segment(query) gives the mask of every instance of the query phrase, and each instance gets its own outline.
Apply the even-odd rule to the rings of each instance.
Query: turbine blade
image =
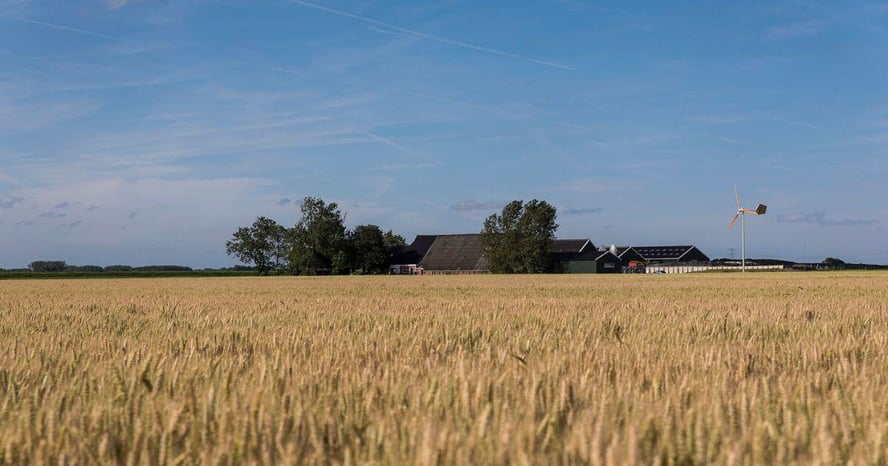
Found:
[[[736,204],[739,210],[741,207],[738,191],[736,185],[735,188],[735,196]]]
[[[729,224],[728,229],[729,230],[731,230],[740,214],[738,211],[733,217]]]

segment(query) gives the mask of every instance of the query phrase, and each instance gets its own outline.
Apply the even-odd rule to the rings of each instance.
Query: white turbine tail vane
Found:
[[[745,271],[745,215],[748,214],[759,216],[765,214],[767,210],[767,206],[759,203],[755,210],[743,208],[740,201],[737,188],[735,185],[735,199],[737,207],[737,210],[729,223],[728,230],[731,230],[739,217],[741,221],[741,258],[742,270]]]

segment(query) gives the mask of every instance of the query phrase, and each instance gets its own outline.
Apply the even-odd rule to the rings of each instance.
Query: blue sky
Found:
[[[198,267],[233,265],[223,246],[234,230],[263,214],[290,226],[299,219],[298,200],[310,195],[338,202],[350,224],[374,223],[402,234],[479,232],[483,219],[513,199],[543,198],[559,208],[559,237],[591,238],[596,244],[695,244],[712,257],[739,256],[739,232],[725,229],[734,212],[733,185],[738,185],[744,205],[769,204],[767,216],[747,219],[749,256],[817,260],[830,254],[850,261],[888,262],[888,1],[625,2],[569,0],[495,1],[407,1],[319,0],[308,1],[0,0],[0,267],[21,267],[36,259],[59,259],[75,264],[180,264]]]

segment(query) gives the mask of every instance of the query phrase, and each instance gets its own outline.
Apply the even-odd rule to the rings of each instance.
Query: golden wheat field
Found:
[[[0,282],[0,464],[770,464],[774,463],[885,464],[888,435],[888,273],[715,274],[672,276],[483,276],[45,280]]]

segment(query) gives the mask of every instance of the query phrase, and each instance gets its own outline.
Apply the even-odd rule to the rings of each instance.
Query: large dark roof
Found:
[[[393,247],[388,250],[389,258],[389,264],[395,265],[418,264],[427,252],[430,247],[437,237],[436,235],[417,235],[413,242],[408,246]]]
[[[694,259],[703,258],[708,259],[703,253],[690,244],[686,246],[632,246],[632,248],[646,260],[681,260],[687,256],[696,249],[697,254],[693,254]]]
[[[616,259],[620,259],[619,258],[616,254],[614,254],[609,250],[602,251],[598,251],[596,250],[593,254],[593,256],[595,260],[599,260],[603,257],[607,255],[611,255],[612,256]]]
[[[474,270],[487,270],[486,261],[482,255],[481,234],[459,234],[457,235],[438,235],[419,264],[426,270],[463,270],[467,271]]]
[[[410,248],[416,250],[419,254],[424,256],[435,240],[439,235],[417,235],[412,243],[411,242]]]
[[[576,253],[583,252],[586,248],[594,248],[594,246],[589,239],[557,239],[550,242],[549,252],[553,254],[572,253]]]

